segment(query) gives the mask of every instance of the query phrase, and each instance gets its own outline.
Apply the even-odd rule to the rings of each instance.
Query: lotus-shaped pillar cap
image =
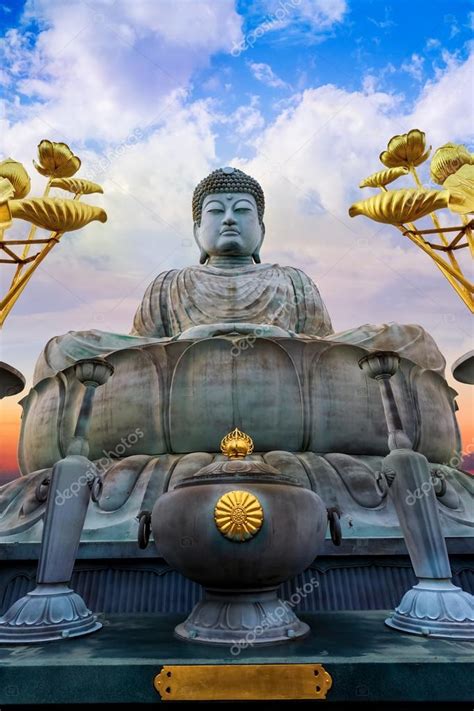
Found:
[[[18,370],[6,363],[0,361],[0,399],[4,398],[4,397],[16,395],[22,391],[25,385],[25,378]]]
[[[100,358],[90,358],[77,361],[74,367],[76,378],[82,383],[87,386],[97,387],[106,383],[114,371],[114,367],[108,362]]]
[[[400,357],[396,351],[375,351],[370,353],[359,360],[359,367],[365,372],[367,376],[373,379],[387,379],[391,377],[397,372],[400,361]]]

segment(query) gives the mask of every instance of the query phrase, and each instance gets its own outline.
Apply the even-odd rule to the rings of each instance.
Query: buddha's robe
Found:
[[[149,286],[134,319],[133,334],[148,337],[174,337],[194,326],[206,324],[242,322],[277,326],[292,333],[323,337],[333,332],[328,313],[316,286],[305,273],[295,268],[267,264],[255,265],[251,264],[230,269],[210,266],[196,266],[161,273]]]
[[[368,324],[345,332],[335,334],[326,308],[316,286],[308,276],[299,269],[268,264],[253,264],[225,268],[207,265],[190,267],[160,273],[149,286],[136,313],[131,334],[127,336],[97,330],[72,332],[51,339],[38,359],[34,375],[34,384],[73,364],[76,360],[106,354],[119,349],[177,338],[188,329],[198,326],[217,324],[260,324],[280,328],[291,336],[315,337],[361,345],[366,348],[394,350],[423,367],[444,374],[445,361],[432,338],[421,326],[390,323],[377,326]]]

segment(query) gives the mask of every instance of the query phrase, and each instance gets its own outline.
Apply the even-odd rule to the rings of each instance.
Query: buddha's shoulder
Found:
[[[285,276],[293,282],[299,284],[307,285],[308,284],[313,284],[312,279],[302,270],[296,267],[291,266],[287,266],[273,265],[279,268]]]
[[[153,291],[157,289],[157,288],[161,288],[165,281],[166,282],[174,279],[177,273],[183,270],[175,269],[171,269],[159,273],[152,281],[149,285],[147,291]]]

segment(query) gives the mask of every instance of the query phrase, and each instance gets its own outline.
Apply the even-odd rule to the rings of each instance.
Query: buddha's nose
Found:
[[[230,214],[226,216],[227,217],[223,220],[223,224],[226,225],[234,225],[236,224],[236,220]]]

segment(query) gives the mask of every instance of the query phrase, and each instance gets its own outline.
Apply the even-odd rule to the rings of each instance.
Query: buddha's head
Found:
[[[226,167],[214,171],[196,186],[193,196],[194,235],[201,252],[200,263],[204,263],[211,257],[217,256],[238,257],[252,257],[256,263],[260,262],[259,252],[264,236],[265,228],[263,223],[264,203],[264,195],[261,187],[256,180],[239,169]]]

